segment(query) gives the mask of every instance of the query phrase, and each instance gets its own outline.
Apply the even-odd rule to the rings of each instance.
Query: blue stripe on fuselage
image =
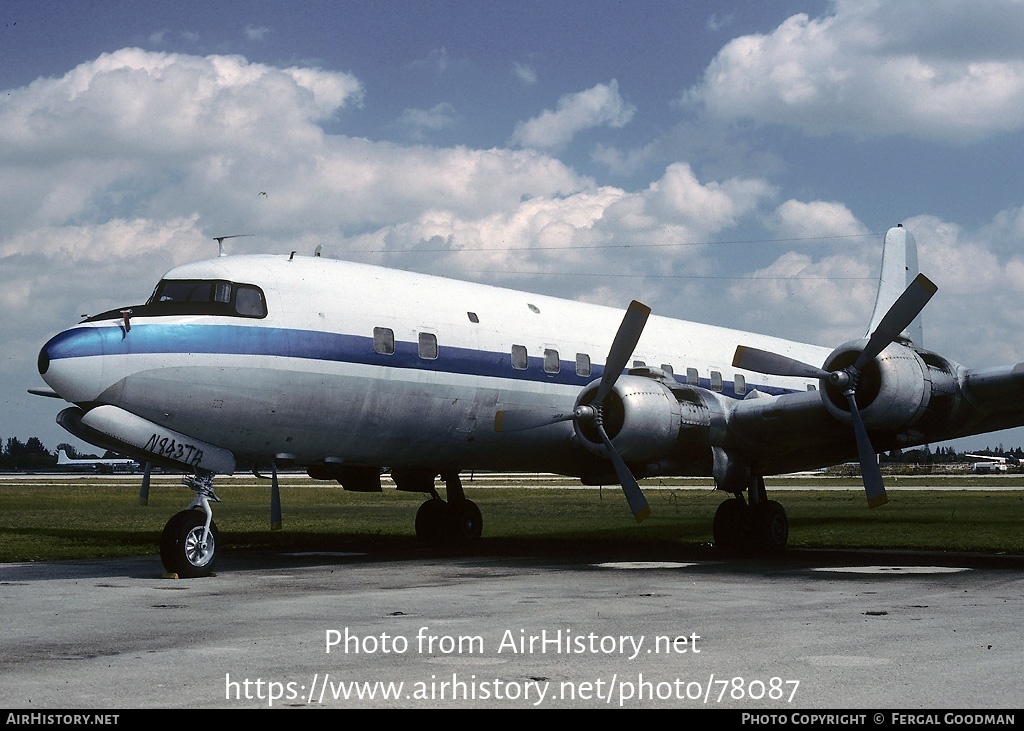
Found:
[[[210,324],[135,325],[127,334],[122,326],[76,328],[57,334],[44,347],[51,360],[104,355],[159,354],[217,354],[285,357],[360,364],[581,386],[601,377],[604,368],[595,364],[589,376],[577,376],[575,361],[560,361],[559,373],[544,372],[543,357],[529,357],[527,369],[512,369],[510,354],[449,346],[438,344],[438,359],[425,359],[418,356],[418,343],[396,341],[394,354],[385,355],[374,352],[373,337],[297,329]],[[756,386],[762,393],[779,394],[790,391],[774,387]],[[733,382],[725,381],[723,395],[736,398]],[[699,386],[710,389],[710,380],[701,378]],[[748,384],[748,391],[756,387]]]

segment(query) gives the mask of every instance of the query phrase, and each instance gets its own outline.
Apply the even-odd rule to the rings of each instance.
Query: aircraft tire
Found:
[[[415,519],[415,530],[417,539],[426,544],[435,546],[441,544],[450,536],[449,523],[449,504],[439,499],[431,498],[423,503],[418,510]]]
[[[713,523],[713,538],[716,549],[726,554],[731,555],[745,552],[749,546],[750,509],[741,498],[731,498],[722,502],[716,511]]]
[[[754,507],[751,521],[752,531],[757,547],[761,553],[772,554],[780,554],[785,550],[788,540],[788,518],[782,505],[775,501],[767,501]]]
[[[449,503],[450,516],[453,529],[453,537],[461,544],[473,543],[479,540],[482,534],[482,527],[483,523],[482,514],[479,508],[472,500],[462,500],[453,504]]]
[[[160,550],[161,560],[166,570],[183,578],[194,578],[208,576],[212,573],[219,557],[220,549],[219,532],[215,522],[211,522],[209,543],[206,552],[200,552],[199,546],[202,536],[206,517],[204,512],[191,509],[176,513],[166,524],[160,537]]]

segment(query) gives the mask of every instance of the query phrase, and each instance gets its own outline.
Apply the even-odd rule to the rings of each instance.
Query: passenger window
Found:
[[[513,369],[524,370],[528,367],[528,356],[526,347],[521,345],[513,345],[511,351],[511,361]]]
[[[711,371],[711,390],[718,392],[721,392],[723,389],[723,383],[722,374],[717,371]]]
[[[430,333],[420,332],[418,338],[418,353],[420,358],[431,360],[438,358],[438,347],[436,335]]]
[[[474,312],[470,311],[466,313],[471,323],[478,324],[479,322],[479,316]]]
[[[744,395],[746,392],[745,376],[738,374],[734,375],[734,390],[737,395]]]
[[[549,349],[544,349],[544,371],[548,373],[558,373],[560,369],[559,355],[557,350]]]
[[[697,386],[699,385],[699,376],[697,370],[694,368],[686,368],[686,382],[688,385]]]
[[[589,377],[591,374],[591,366],[590,355],[582,353],[576,353],[576,375],[582,377]]]
[[[395,351],[395,343],[393,330],[389,328],[375,327],[373,331],[373,342],[374,352],[379,354],[392,355]]]
[[[808,384],[807,386],[807,390],[810,391],[816,391],[817,389],[816,385],[812,384]]]

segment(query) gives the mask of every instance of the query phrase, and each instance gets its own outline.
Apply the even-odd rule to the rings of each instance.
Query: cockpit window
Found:
[[[261,318],[267,315],[265,299],[262,290],[252,284],[241,284],[218,280],[161,280],[147,304],[147,309],[153,309],[152,314],[208,314]]]
[[[267,313],[262,291],[253,285],[235,285],[235,310],[239,315],[251,317],[264,317]]]
[[[264,318],[267,314],[266,300],[263,291],[255,285],[234,283],[221,280],[161,280],[146,304],[112,310],[88,317],[83,322],[91,322],[122,318],[126,309],[131,318],[166,316],[171,315],[214,315],[253,318]]]

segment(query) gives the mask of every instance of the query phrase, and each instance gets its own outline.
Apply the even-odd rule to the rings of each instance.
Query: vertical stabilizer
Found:
[[[874,308],[866,336],[870,336],[890,308],[912,282],[919,273],[917,250],[915,238],[901,224],[888,230],[884,240],[880,279]],[[922,327],[920,315],[911,322],[904,334],[915,344],[922,347]]]

